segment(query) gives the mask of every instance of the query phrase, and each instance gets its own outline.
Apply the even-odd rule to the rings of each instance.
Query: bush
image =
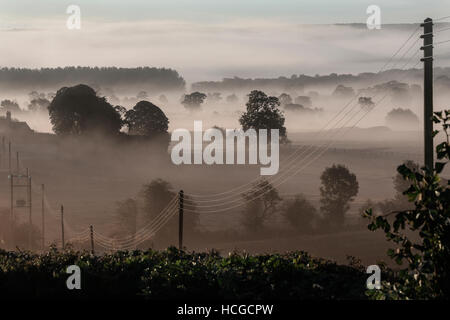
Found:
[[[289,200],[284,203],[282,213],[285,218],[297,231],[304,232],[311,232],[313,228],[313,221],[317,214],[316,208],[301,194],[299,194],[293,200]]]
[[[434,170],[424,167],[419,170],[411,168],[404,164],[399,166],[397,170],[409,184],[409,187],[404,193],[414,205],[414,209],[392,212],[396,216],[392,223],[387,219],[387,215],[381,216],[375,216],[371,209],[367,210],[365,214],[372,221],[368,229],[373,230],[380,229],[384,231],[388,240],[397,244],[397,248],[388,250],[388,255],[400,265],[404,262],[408,263],[407,267],[398,272],[397,282],[382,282],[383,290],[373,294],[375,298],[414,299],[446,298],[450,297],[450,272],[448,266],[450,259],[450,193],[449,182],[442,183],[440,174],[450,159],[449,135],[450,121],[450,109],[443,112],[436,112],[433,118],[435,123],[442,123],[447,139],[436,147],[438,162],[436,162]],[[407,228],[411,232],[404,232]],[[439,132],[435,131],[435,135]]]
[[[118,252],[95,257],[85,252],[77,252],[71,251],[59,252],[55,250],[39,255],[26,252],[12,252],[0,251],[0,294],[12,298],[103,298],[170,299],[266,299],[365,299],[365,283],[367,275],[357,268],[349,266],[341,266],[327,260],[313,258],[304,252],[294,252],[283,254],[249,256],[234,253],[222,258],[217,252],[203,253],[189,253],[170,248],[164,251],[146,251]],[[66,283],[68,276],[65,269],[73,263],[81,268],[82,290],[67,290]]]

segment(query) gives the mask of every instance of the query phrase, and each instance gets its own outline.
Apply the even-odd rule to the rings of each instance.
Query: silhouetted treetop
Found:
[[[50,119],[55,133],[61,135],[80,135],[89,132],[99,132],[109,134],[118,134],[122,126],[122,120],[120,115],[114,107],[108,103],[104,97],[98,97],[95,91],[90,87],[83,84],[70,87],[64,87],[57,91],[56,95],[48,107]]]
[[[185,106],[186,109],[194,110],[199,109],[202,103],[203,103],[207,96],[206,94],[199,92],[192,92],[194,93],[184,95],[181,103]]]
[[[393,108],[386,116],[386,123],[388,127],[395,129],[417,129],[418,123],[419,125],[419,120],[416,114],[409,109]]]
[[[22,111],[21,110],[17,102],[7,99],[3,100],[2,100],[0,104],[2,108],[1,107],[2,111],[18,112]]]
[[[154,134],[167,133],[169,120],[161,109],[157,106],[150,102],[146,101],[140,101],[132,109],[127,111],[124,118],[129,130],[129,134],[141,135],[146,136],[150,136]]]
[[[278,129],[279,131],[280,141],[285,142],[287,141],[286,127],[284,126],[285,120],[283,112],[279,110],[280,103],[278,98],[273,96],[267,96],[263,91],[253,90],[249,95],[249,99],[246,105],[246,112],[242,114],[239,120],[243,130],[253,129],[257,130],[262,129]]]

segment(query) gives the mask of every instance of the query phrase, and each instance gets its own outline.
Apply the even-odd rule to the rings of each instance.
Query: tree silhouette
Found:
[[[116,214],[116,219],[119,230],[119,234],[128,235],[133,235],[136,233],[138,210],[138,205],[136,200],[130,198],[125,200],[124,200],[117,203]]]
[[[375,105],[371,97],[359,97],[358,102],[360,106],[363,110],[370,111],[374,106]]]
[[[222,100],[221,93],[217,92],[212,92],[214,93],[208,93],[207,95],[207,99],[212,102],[220,102],[218,101]]]
[[[28,106],[28,110],[36,112],[48,112],[48,106],[50,105],[50,101],[45,98],[40,97],[31,100],[29,105]]]
[[[3,110],[4,111],[8,111],[13,113],[16,112],[21,112],[21,110],[17,102],[7,99],[3,100],[2,100],[0,104]]]
[[[271,96],[267,96],[263,91],[254,90],[249,95],[249,99],[246,105],[247,110],[241,117],[239,121],[244,130],[253,129],[257,130],[262,129],[278,129],[279,131],[280,140],[283,142],[287,140],[286,129],[284,126],[285,120],[283,112],[279,110],[280,103],[278,98]]]
[[[124,117],[124,121],[127,125],[129,130],[129,134],[135,135],[150,136],[157,134],[167,133],[169,120],[161,109],[155,105],[150,102],[146,101],[140,101],[132,109],[127,111]]]
[[[413,203],[409,201],[408,197],[402,193],[408,190],[411,184],[410,181],[405,180],[401,174],[397,173],[393,178],[393,182],[395,193],[393,198],[377,203],[377,208],[378,206],[382,213],[387,214],[395,211],[411,209],[415,206]],[[421,172],[419,164],[418,164],[411,160],[407,160],[402,164],[413,172],[417,173]]]
[[[299,96],[295,98],[295,104],[299,104],[307,108],[312,106],[312,102],[310,97],[308,96]]]
[[[419,123],[418,117],[409,109],[396,108],[392,110],[387,114],[386,119],[386,124],[390,127],[396,129],[412,129],[416,128]]]
[[[350,87],[347,87],[343,85],[338,85],[334,91],[332,95],[338,98],[348,98],[355,95],[354,89]]]
[[[149,97],[146,91],[140,91],[136,96],[137,99],[142,100],[147,99]]]
[[[262,179],[254,184],[251,190],[243,194],[242,196],[246,203],[242,219],[242,223],[247,230],[256,231],[262,228],[264,223],[275,211],[278,203],[282,200],[277,190],[266,180]]]
[[[239,101],[239,100],[236,94],[230,94],[232,95],[228,95],[226,98],[226,102],[231,104],[236,103]]]
[[[199,92],[192,92],[194,93],[184,95],[181,103],[185,106],[186,109],[193,110],[199,109],[202,103],[203,103],[207,96],[203,93]]]
[[[155,179],[148,184],[144,185],[140,193],[144,204],[145,220],[150,221],[154,221],[176,195],[170,183],[161,179]],[[178,221],[177,217],[174,217],[166,223],[166,224],[157,234],[157,239],[166,246],[169,245],[174,245],[177,243],[178,227]],[[185,206],[189,208],[189,214],[185,214],[184,219],[184,225],[185,233],[187,236],[193,233],[198,224],[198,215],[195,211],[195,204],[190,198],[185,196]],[[177,208],[172,208],[172,210],[177,210]]]
[[[86,85],[81,84],[73,87],[64,87],[58,90],[55,97],[50,104],[48,108],[51,122],[55,133],[59,135],[80,135],[92,132],[99,132],[105,134],[118,134],[122,125],[122,121],[119,113],[107,102],[105,98],[98,97],[93,89]]]
[[[344,165],[334,165],[325,169],[320,178],[322,183],[320,190],[321,196],[321,210],[324,215],[324,224],[331,227],[338,227],[343,225],[345,217],[345,213],[349,210],[349,202],[352,201],[357,194],[359,189],[359,185],[355,175],[348,170]]]
[[[286,93],[282,93],[278,98],[281,106],[285,106],[286,105],[294,103],[290,95]]]
[[[291,226],[292,226],[297,230],[303,232],[310,232],[314,226],[312,224],[317,212],[316,208],[301,194],[299,194],[292,200],[287,200],[283,205],[282,213],[285,218]]]

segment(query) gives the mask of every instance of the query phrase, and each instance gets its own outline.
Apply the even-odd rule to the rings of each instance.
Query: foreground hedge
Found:
[[[33,254],[25,252],[12,252],[0,251],[0,296],[11,298],[122,298],[154,299],[258,299],[365,299],[365,284],[367,276],[362,270],[354,267],[339,265],[327,260],[312,258],[305,252],[255,256],[234,254],[222,258],[217,252],[203,253],[189,253],[170,248],[164,251],[134,251],[92,256],[87,252],[64,251],[60,252],[53,250],[44,254]],[[81,268],[82,290],[68,290],[66,286],[67,275],[66,267],[75,264]]]

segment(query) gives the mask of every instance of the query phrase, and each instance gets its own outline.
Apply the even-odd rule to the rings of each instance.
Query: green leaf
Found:
[[[440,162],[436,162],[435,165],[435,169],[437,174],[441,173],[443,170],[446,164],[447,163]]]

